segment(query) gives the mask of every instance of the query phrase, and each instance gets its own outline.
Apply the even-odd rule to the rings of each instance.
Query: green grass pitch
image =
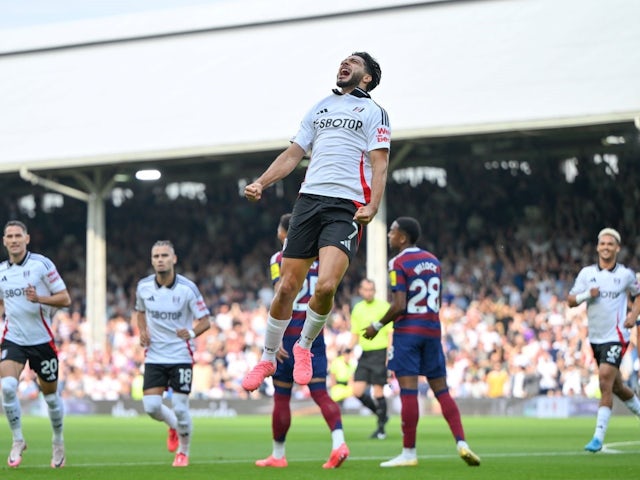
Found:
[[[386,479],[401,480],[430,479],[517,480],[543,479],[573,480],[603,480],[640,478],[640,422],[632,416],[613,416],[610,424],[604,451],[596,454],[584,453],[583,446],[591,439],[595,418],[545,419],[494,417],[463,417],[468,443],[482,459],[481,467],[468,467],[457,455],[454,442],[441,416],[422,417],[418,429],[419,466],[383,469],[378,465],[401,452],[401,434],[398,416],[393,417],[388,426],[388,439],[372,440],[368,438],[374,427],[373,417],[343,416],[343,422],[351,456],[338,470],[325,470],[321,468],[330,451],[330,434],[320,415],[293,418],[287,441],[288,469],[267,469],[255,467],[254,461],[271,453],[270,417],[264,416],[246,416],[234,418],[194,418],[194,431],[191,452],[191,465],[184,469],[171,467],[173,455],[166,451],[166,430],[163,425],[146,417],[118,418],[103,416],[67,416],[65,423],[67,464],[63,469],[53,470],[49,467],[51,433],[48,419],[28,416],[23,419],[23,429],[28,446],[21,465],[16,469],[9,468],[4,459],[0,475],[5,479],[74,479],[78,480],[149,479],[224,479],[299,480],[324,478],[357,480]],[[7,426],[3,419],[0,446],[8,456],[11,440]]]

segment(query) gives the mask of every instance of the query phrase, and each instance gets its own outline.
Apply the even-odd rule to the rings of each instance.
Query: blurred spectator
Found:
[[[492,365],[492,370],[488,372],[485,381],[487,385],[487,396],[490,398],[498,398],[507,396],[507,390],[509,386],[509,375],[503,367],[502,363],[498,361],[494,361]]]
[[[356,366],[357,362],[350,348],[346,348],[339,351],[337,356],[331,361],[328,368],[329,372],[328,383],[331,399],[340,404],[346,399],[353,395],[352,383],[352,379]]]
[[[456,397],[486,398],[495,358],[507,378],[501,395],[528,398],[539,393],[598,396],[599,389],[586,332],[585,308],[569,308],[562,301],[581,265],[596,261],[595,247],[590,240],[605,218],[629,240],[629,251],[620,251],[620,260],[637,272],[640,265],[640,225],[627,219],[638,218],[634,201],[625,204],[625,218],[596,198],[621,198],[636,190],[640,175],[637,158],[620,159],[618,177],[608,176],[602,166],[580,160],[581,174],[572,185],[556,177],[557,164],[541,162],[526,178],[486,170],[481,162],[447,166],[447,188],[414,188],[407,184],[388,183],[388,219],[401,214],[416,216],[428,231],[431,250],[440,252],[443,276],[441,315],[443,343],[448,362],[450,387]],[[216,322],[197,342],[197,356],[212,356],[213,386],[202,398],[248,398],[239,384],[244,373],[258,360],[262,347],[267,312],[273,293],[263,260],[278,246],[272,232],[273,220],[290,207],[302,176],[282,185],[282,196],[272,191],[262,204],[249,206],[238,196],[236,183],[227,177],[206,187],[206,202],[183,198],[170,200],[161,187],[131,186],[134,196],[118,207],[107,203],[107,346],[89,356],[85,345],[88,323],[85,317],[85,272],[86,206],[81,202],[65,202],[64,208],[31,218],[32,247],[57,260],[72,298],[71,308],[57,312],[54,325],[60,359],[61,393],[65,398],[92,397],[122,397],[131,394],[145,356],[130,318],[138,275],[148,270],[146,245],[167,236],[167,229],[192,232],[176,240],[181,272],[189,274],[199,285]],[[336,295],[336,305],[324,332],[329,362],[349,345],[349,312],[359,279],[366,276],[366,248],[360,248]],[[640,361],[632,347],[620,367],[624,380],[636,386]],[[19,215],[19,206],[8,204],[4,210],[14,218]],[[530,209],[531,198],[538,199],[539,207]],[[28,391],[28,380],[21,387]]]
[[[215,379],[214,377],[213,356],[210,352],[204,351],[195,353],[195,362],[192,369],[193,380],[192,378],[191,395],[193,399],[206,399],[211,397]]]

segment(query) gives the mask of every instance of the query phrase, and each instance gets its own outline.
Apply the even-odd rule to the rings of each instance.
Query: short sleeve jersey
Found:
[[[306,312],[309,301],[314,292],[318,277],[318,262],[314,261],[309,269],[303,284],[294,301],[293,306],[292,318],[284,333],[283,343],[292,345],[300,336],[306,316]],[[280,280],[281,265],[282,259],[282,250],[273,254],[270,259],[270,272],[273,286]],[[314,345],[317,342],[324,344],[324,339],[323,335],[318,335],[314,341]]]
[[[54,335],[51,329],[51,324],[56,308],[42,304],[30,302],[26,297],[26,289],[30,285],[35,287],[38,296],[49,296],[67,289],[53,262],[45,256],[27,251],[25,258],[19,263],[15,264],[5,261],[0,264],[0,296],[4,303],[6,321],[2,338],[23,346],[37,345],[54,341]]]
[[[441,338],[441,326],[439,316],[441,301],[441,270],[440,261],[431,253],[416,247],[411,247],[404,250],[389,261],[389,283],[392,292],[404,292],[406,296],[406,309],[394,320],[394,339],[406,335]]]
[[[306,151],[311,151],[311,158],[300,192],[346,199],[365,204],[370,202],[372,171],[369,152],[376,149],[390,149],[391,132],[388,115],[385,110],[374,102],[368,93],[358,88],[349,94],[342,94],[334,89],[334,94],[318,102],[307,114],[302,121],[299,131],[292,140]]]
[[[590,343],[599,344],[613,342],[628,343],[630,336],[630,331],[623,326],[627,313],[628,293],[634,296],[640,294],[640,286],[633,271],[621,264],[616,264],[612,270],[602,269],[596,264],[592,264],[581,269],[569,293],[573,295],[586,291],[593,287],[599,287],[601,293],[598,297],[587,301],[588,333]]]
[[[155,275],[150,275],[140,280],[137,286],[135,310],[146,313],[146,319],[150,337],[150,344],[146,351],[145,363],[166,364],[193,363],[193,356],[195,344],[194,340],[185,340],[177,337],[176,330],[184,328],[189,329],[193,327],[194,320],[211,315],[209,310],[195,283],[178,273],[173,284],[167,287],[159,285],[155,279]]]
[[[351,333],[358,335],[359,339],[358,343],[363,351],[379,350],[386,349],[389,343],[389,334],[393,327],[393,323],[386,324],[373,339],[367,339],[363,337],[364,329],[372,323],[381,319],[388,310],[390,305],[387,301],[375,298],[370,302],[362,300],[355,304],[351,313]]]

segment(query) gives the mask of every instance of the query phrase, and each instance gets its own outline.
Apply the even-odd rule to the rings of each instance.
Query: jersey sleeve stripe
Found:
[[[381,112],[381,118],[380,123],[385,126],[389,127],[390,124],[388,115],[385,109],[376,103]]]
[[[37,261],[43,264],[46,269],[49,270],[53,267],[53,263],[46,257],[40,254],[34,254],[32,253],[29,258],[33,260],[33,261]]]
[[[184,286],[190,290],[192,291],[196,298],[200,296],[200,293],[197,287],[194,282],[178,274],[177,279],[177,283]]]

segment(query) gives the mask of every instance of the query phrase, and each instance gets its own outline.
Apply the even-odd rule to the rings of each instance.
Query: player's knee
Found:
[[[18,380],[13,377],[3,377],[0,382],[2,388],[2,392],[3,398],[5,402],[9,402],[13,401],[16,397],[17,390],[18,384]]]
[[[629,393],[633,395],[633,391],[627,387],[626,387],[622,381],[615,381],[612,387],[612,391],[617,397],[621,398],[625,396],[629,397]]]
[[[364,386],[360,385],[359,382],[355,382],[352,388],[352,392],[354,397],[359,398],[364,395],[366,389],[366,385]]]
[[[174,393],[172,397],[172,406],[177,418],[180,419],[186,418],[189,414],[188,396],[184,394],[178,394]]]
[[[159,395],[145,395],[143,398],[143,405],[145,412],[151,417],[157,419],[162,419],[162,397]]]
[[[285,302],[293,302],[299,291],[301,286],[298,285],[293,278],[288,278],[286,279],[282,278],[278,287],[277,295],[280,301]]]
[[[334,297],[337,290],[337,282],[330,279],[325,279],[317,283],[315,288],[314,295],[320,302],[327,301],[331,301]]]
[[[54,409],[59,407],[60,403],[60,398],[58,394],[56,393],[52,393],[50,394],[44,395],[44,399],[50,409]]]

